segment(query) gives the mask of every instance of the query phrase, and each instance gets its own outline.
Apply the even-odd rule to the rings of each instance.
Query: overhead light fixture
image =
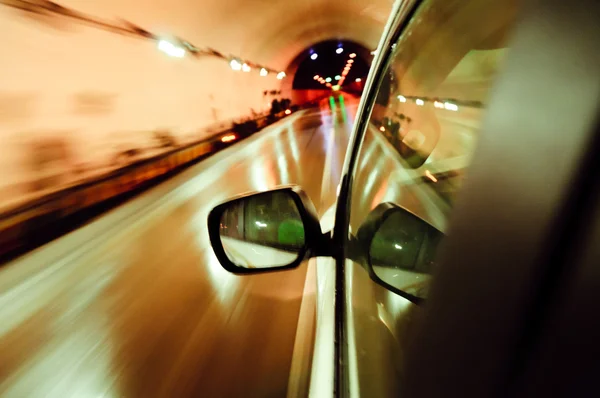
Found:
[[[340,47],[336,49],[336,53],[339,54],[340,54],[344,51],[342,47]]]
[[[415,101],[418,106],[422,106],[424,105],[424,101],[421,99],[416,99],[416,101]]]
[[[251,71],[251,67],[248,64],[244,63],[243,63],[242,67],[242,71],[245,72],[249,72]]]
[[[328,83],[330,83],[332,80],[332,78],[330,77],[328,77],[324,80]]]
[[[363,80],[361,78],[357,78],[356,77],[355,82],[359,83]]]
[[[184,48],[180,47],[177,46],[166,40],[159,40],[158,45],[158,49],[170,56],[179,58],[183,58],[186,52]]]
[[[434,101],[434,107],[442,109],[444,108],[444,104],[438,101]]]
[[[352,53],[348,56],[351,58],[355,58],[356,56],[356,54],[354,53]]]
[[[236,139],[236,136],[233,134],[228,134],[230,135],[226,135],[221,138],[221,141],[225,143],[228,142],[232,141]]]
[[[310,56],[310,57],[312,60],[316,60],[318,58],[318,54],[316,53],[312,53]]]
[[[267,76],[268,74],[268,70],[265,68],[261,68],[260,71],[260,76]]]
[[[286,75],[285,72],[282,71],[277,74],[277,78],[278,80],[282,80]]]
[[[401,95],[398,95],[397,97],[400,102],[405,103],[407,101],[405,97]]]
[[[336,75],[335,78],[336,81],[338,81],[342,78],[341,77],[340,75]]]
[[[458,106],[455,104],[447,102],[444,103],[444,108],[448,110],[457,111],[458,111]]]
[[[351,64],[355,61],[351,59],[350,59],[346,62],[349,64]]]
[[[230,62],[230,67],[234,70],[238,71],[242,69],[242,63],[235,59],[232,59]]]
[[[319,75],[316,75],[312,78],[315,80],[319,80]]]

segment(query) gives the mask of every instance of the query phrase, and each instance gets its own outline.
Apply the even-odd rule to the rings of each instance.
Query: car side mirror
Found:
[[[439,244],[445,235],[440,231],[410,212],[392,203],[382,203],[371,212],[357,232],[358,246],[364,248],[361,257],[361,262],[365,264],[372,280],[392,291],[414,302],[419,303],[427,297],[430,275],[435,267],[435,256]]]
[[[242,195],[217,206],[209,213],[208,226],[211,244],[220,263],[228,271],[238,274],[257,273],[295,268],[305,259],[316,254],[323,240],[316,210],[307,195],[298,187],[290,186],[269,191]]]

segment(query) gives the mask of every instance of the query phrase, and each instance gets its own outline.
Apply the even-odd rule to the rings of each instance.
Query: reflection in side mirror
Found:
[[[209,216],[209,232],[214,250],[222,265],[231,272],[245,273],[297,267],[309,251],[308,233],[320,235],[320,228],[313,212],[312,204],[301,191],[289,187],[277,190],[249,195],[229,201],[215,208]]]
[[[435,257],[439,244],[445,235],[429,224],[408,211],[390,203],[382,203],[370,215],[359,233],[362,241],[368,249],[367,259],[371,275],[375,281],[394,291],[410,298],[422,299],[427,298],[430,276],[435,266]]]

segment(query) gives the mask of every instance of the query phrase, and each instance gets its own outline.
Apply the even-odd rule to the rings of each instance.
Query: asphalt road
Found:
[[[263,190],[282,184],[299,184],[305,189],[321,214],[333,204],[357,102],[347,98],[345,109],[338,104],[333,113],[327,100],[320,108],[296,113],[256,135],[213,156],[80,228],[0,267],[0,396],[5,397],[285,397],[291,379],[299,386],[307,386],[308,371],[290,376],[296,335],[313,334],[314,330],[296,330],[305,287],[306,265],[294,271],[242,277],[229,274],[218,265],[208,241],[205,218],[213,206],[231,196],[254,190]]]

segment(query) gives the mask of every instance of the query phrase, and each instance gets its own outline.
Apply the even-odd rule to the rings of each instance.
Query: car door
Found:
[[[536,2],[475,0],[467,2],[429,0],[398,3],[384,36],[358,112],[354,140],[348,160],[348,173],[342,182],[335,234],[344,241],[344,256],[338,259],[337,272],[344,277],[337,287],[339,358],[338,386],[343,396],[489,396],[505,392],[496,388],[511,384],[510,374],[522,370],[515,361],[526,358],[539,331],[526,315],[536,318],[544,300],[556,294],[556,284],[548,287],[546,277],[555,277],[549,251],[562,251],[556,237],[565,235],[564,217],[580,219],[579,208],[565,208],[567,197],[578,203],[597,197],[597,191],[577,187],[578,173],[590,165],[587,154],[597,148],[596,119],[598,92],[598,57],[590,46],[598,30],[585,10],[597,12],[599,6],[588,3],[566,11],[560,4]],[[377,208],[387,203],[407,210],[428,225],[447,234],[432,256],[432,265],[424,273],[399,264],[392,273],[375,270],[372,244],[361,262],[353,255],[354,237]],[[567,127],[562,115],[577,125],[567,138],[556,126]],[[574,34],[566,29],[580,24],[587,29]],[[406,248],[396,243],[398,255]]]
[[[318,328],[316,341],[335,345],[331,351],[315,343],[315,352],[332,357],[318,362],[324,381],[309,396],[398,396],[421,397],[458,396],[488,397],[553,395],[570,396],[597,390],[594,371],[599,368],[596,317],[600,280],[598,272],[598,188],[600,139],[598,121],[600,90],[600,52],[596,50],[600,29],[600,2],[582,1],[568,5],[558,0],[508,1],[474,0],[467,2],[432,0],[397,2],[381,42],[361,100],[339,190],[333,234],[321,229],[313,204],[300,187],[281,187],[268,192],[247,193],[213,208],[208,219],[209,236],[217,258],[226,270],[243,275],[294,269],[310,257],[336,258],[334,291],[323,304],[334,304],[334,325],[329,324],[330,313],[316,312],[327,327]],[[279,232],[271,234],[233,234],[242,218],[227,215],[253,203],[271,203],[260,211],[244,213],[245,223]],[[248,260],[246,252],[260,254]]]

